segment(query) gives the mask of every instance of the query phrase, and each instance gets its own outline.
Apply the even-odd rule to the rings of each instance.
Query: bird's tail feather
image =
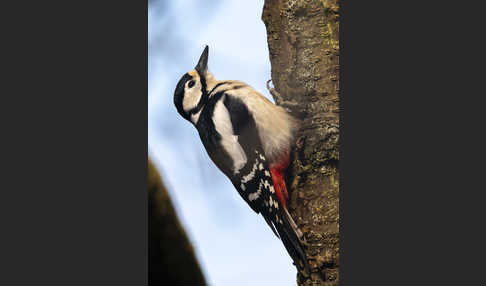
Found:
[[[276,237],[280,239],[280,237],[273,224],[269,218],[265,216],[263,216],[268,225],[272,230],[273,232],[276,236]]]
[[[286,209],[283,210],[280,216],[283,224],[276,223],[275,226],[280,237],[287,251],[292,258],[295,264],[299,270],[305,269],[308,275],[310,275],[310,267],[308,263],[307,258],[302,243],[302,234]]]

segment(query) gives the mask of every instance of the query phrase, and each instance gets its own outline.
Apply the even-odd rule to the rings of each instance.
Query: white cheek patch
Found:
[[[183,103],[183,108],[185,112],[188,112],[197,106],[202,96],[201,87],[199,82],[198,82],[191,88],[189,88],[186,83],[184,94]]]
[[[213,115],[213,122],[214,122],[216,131],[220,134],[222,138],[221,143],[224,149],[229,155],[233,162],[233,170],[234,174],[238,174],[240,169],[246,164],[247,158],[245,153],[238,141],[238,136],[235,136],[230,118],[229,113],[223,103],[224,97],[216,103]]]

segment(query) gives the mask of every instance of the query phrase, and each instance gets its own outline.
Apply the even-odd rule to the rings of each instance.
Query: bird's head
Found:
[[[182,76],[177,85],[174,94],[174,103],[180,115],[195,124],[194,116],[197,116],[207,102],[209,86],[215,81],[212,75],[208,70],[207,64],[208,60],[208,46],[206,46],[200,57],[200,58],[195,68]]]

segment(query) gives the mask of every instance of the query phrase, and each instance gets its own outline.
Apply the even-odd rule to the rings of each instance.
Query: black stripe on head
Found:
[[[192,80],[192,76],[187,73],[182,76],[182,77],[177,84],[176,87],[174,94],[174,103],[179,114],[183,117],[188,120],[190,120],[190,115],[185,113],[183,107],[183,103],[184,95],[185,85],[187,81]]]
[[[231,82],[225,81],[223,82],[221,82],[215,85],[212,89],[208,94],[209,95],[211,95],[215,89],[222,85],[230,83]]]

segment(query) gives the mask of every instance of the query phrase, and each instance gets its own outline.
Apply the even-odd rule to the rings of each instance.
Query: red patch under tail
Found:
[[[294,261],[294,264],[300,269],[305,269],[306,273],[310,273],[310,268],[302,243],[303,235],[289,213],[287,205],[288,197],[288,193],[285,181],[285,172],[290,162],[289,152],[280,160],[269,165],[275,192],[278,200],[283,209],[280,223],[276,223],[275,226],[280,238],[288,252]]]
[[[284,173],[289,164],[289,152],[281,161],[280,161],[270,166],[270,170],[275,191],[278,199],[282,206],[287,209],[288,194],[285,181],[285,177]]]

